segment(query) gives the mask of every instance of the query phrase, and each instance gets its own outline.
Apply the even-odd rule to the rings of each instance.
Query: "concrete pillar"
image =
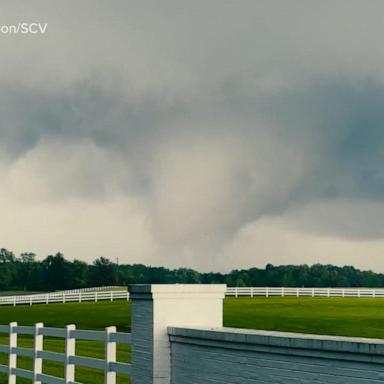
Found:
[[[200,327],[223,327],[223,299],[225,295],[226,285],[210,285],[176,284],[174,285],[130,285],[129,290],[132,309],[131,329],[132,335],[132,371],[131,376],[132,384],[170,384],[170,343],[167,328],[171,326]]]

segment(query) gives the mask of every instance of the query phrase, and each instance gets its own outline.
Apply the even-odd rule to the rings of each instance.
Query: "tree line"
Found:
[[[261,286],[310,287],[384,287],[384,274],[370,271],[362,271],[351,266],[338,267],[333,265],[292,265],[274,266],[269,264],[264,268],[252,268],[244,270],[234,270],[228,273],[220,273],[216,272],[202,273],[187,268],[171,269],[160,267],[145,266],[141,264],[127,265],[119,265],[104,257],[100,257],[90,264],[80,260],[68,261],[62,253],[51,255],[40,261],[36,259],[36,255],[28,251],[17,256],[11,251],[1,247],[0,252],[0,291],[18,290],[31,291],[50,291],[81,288],[93,286],[120,285],[150,283],[223,283],[229,286]]]

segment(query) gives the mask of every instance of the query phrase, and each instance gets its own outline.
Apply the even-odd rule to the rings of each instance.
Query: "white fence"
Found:
[[[96,301],[108,300],[113,301],[119,299],[129,300],[129,294],[127,290],[112,290],[110,291],[83,291],[75,293],[70,291],[66,291],[42,294],[11,296],[0,296],[0,305],[12,305],[14,306],[22,304],[32,305],[35,304],[64,303],[71,302]]]
[[[95,287],[81,288],[69,290],[59,291],[55,292],[76,293],[92,292],[101,291],[122,290],[127,290],[127,287],[125,286],[101,286],[99,287]]]
[[[14,306],[22,304],[26,305],[58,303],[79,302],[92,301],[96,302],[100,301],[129,300],[129,292],[121,287],[100,287],[98,288],[89,288],[81,290],[65,291],[42,294],[7,296],[0,296],[0,305],[12,305]],[[302,288],[280,287],[227,287],[226,296],[232,296],[236,297],[243,296],[266,296],[264,297],[277,296],[316,297],[366,297],[375,298],[384,297],[384,288],[379,288],[375,289],[369,288]]]
[[[226,293],[227,296],[233,296],[237,297],[242,296],[248,296],[252,297],[257,296],[263,296],[267,297],[274,296],[285,296],[308,297],[368,297],[372,298],[379,297],[384,297],[384,288],[379,288],[375,289],[369,288],[302,288],[280,287],[228,287]]]
[[[0,353],[8,354],[8,365],[0,365],[0,372],[4,373],[8,375],[8,384],[16,384],[16,378],[21,377],[32,381],[33,384],[39,384],[43,383],[52,384],[77,384],[75,380],[75,370],[76,366],[86,367],[104,370],[104,384],[116,384],[116,374],[130,374],[131,370],[131,364],[116,361],[116,354],[117,344],[131,344],[131,334],[118,332],[116,331],[116,327],[109,327],[102,331],[76,330],[75,325],[67,325],[66,328],[56,328],[44,327],[42,323],[38,323],[33,326],[18,326],[16,322],[6,325],[0,325],[0,333],[9,335],[9,341],[8,345],[0,345]],[[76,340],[85,340],[100,341],[105,343],[105,359],[99,359],[81,356],[76,356]],[[63,363],[64,367],[64,378],[56,377],[42,373],[43,360],[46,360]],[[45,336],[65,339],[65,353],[60,353],[43,350],[44,335]],[[29,335],[34,337],[34,341],[33,348],[24,348],[18,347],[17,343],[18,335]],[[22,369],[17,367],[17,358],[21,356],[33,359],[33,370]]]

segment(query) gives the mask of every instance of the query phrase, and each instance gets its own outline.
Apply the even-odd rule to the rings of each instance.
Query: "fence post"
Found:
[[[104,380],[104,384],[116,384],[116,373],[109,370],[110,364],[116,362],[116,342],[111,341],[111,334],[117,333],[116,332],[116,328],[115,326],[111,326],[106,328],[105,354],[105,367]]]
[[[75,355],[75,351],[76,339],[72,337],[71,336],[71,331],[74,331],[76,328],[76,326],[72,324],[66,326],[65,348],[64,371],[64,377],[65,383],[70,383],[75,382],[75,365],[71,363],[70,362],[70,357]]]
[[[42,359],[39,355],[39,351],[43,351],[43,335],[39,333],[40,329],[44,327],[44,323],[36,323],[35,325],[34,338],[34,348],[33,369],[33,384],[41,384],[41,379],[40,381],[38,377],[42,372]]]
[[[226,285],[203,284],[199,285],[189,284],[178,284],[174,285],[129,285],[129,291],[132,311],[131,324],[132,339],[131,343],[132,357],[132,366],[131,379],[132,384],[169,384],[171,379],[171,347],[168,334],[168,327],[174,326],[209,327],[222,327],[223,321],[223,301],[226,290]]]
[[[9,370],[8,379],[8,384],[16,384],[16,375],[12,373],[13,368],[17,368],[17,356],[13,349],[17,347],[17,333],[15,328],[17,327],[17,322],[11,322],[9,325],[9,361],[8,366]]]

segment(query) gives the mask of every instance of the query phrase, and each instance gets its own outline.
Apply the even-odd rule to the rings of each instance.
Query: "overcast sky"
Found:
[[[61,250],[67,258],[90,261],[101,255],[124,262],[223,271],[267,264],[330,263],[384,271],[384,1],[319,0],[157,1],[97,0],[33,1],[1,0],[0,25],[34,22],[49,23],[45,35],[0,35],[0,245],[18,252],[35,251],[41,258]]]

